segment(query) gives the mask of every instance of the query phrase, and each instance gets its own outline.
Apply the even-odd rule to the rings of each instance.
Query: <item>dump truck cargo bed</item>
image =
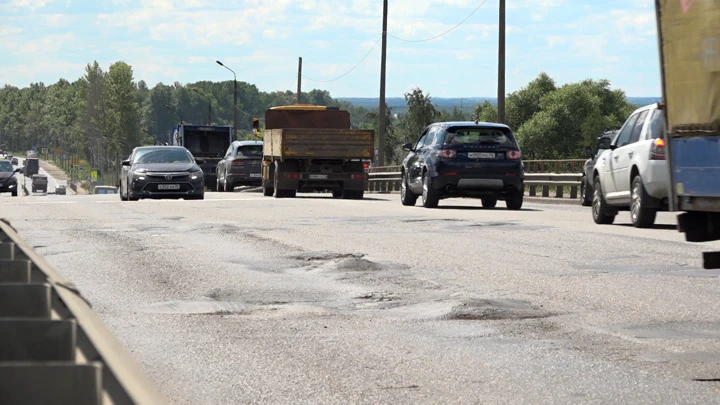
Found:
[[[300,159],[304,158],[321,159],[371,159],[374,147],[374,132],[370,130],[315,128],[267,129],[265,130],[263,152],[265,157]]]

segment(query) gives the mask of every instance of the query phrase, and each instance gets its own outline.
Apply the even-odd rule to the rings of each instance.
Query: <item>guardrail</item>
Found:
[[[565,198],[565,188],[569,189],[569,198],[574,199],[579,198],[579,188],[582,177],[582,173],[525,173],[525,179],[524,183],[530,197],[550,197],[552,189],[554,198]],[[367,169],[369,178],[367,184],[366,191],[371,192],[382,193],[395,192],[400,191],[401,177],[400,166],[387,166],[383,167],[375,167]],[[540,190],[540,195],[538,195],[538,187]]]
[[[66,405],[97,405],[101,404],[128,405],[155,405],[167,403],[129,354],[106,328],[74,286],[59,276],[18,234],[6,221],[0,219],[0,402],[4,405],[39,405],[43,404]]]

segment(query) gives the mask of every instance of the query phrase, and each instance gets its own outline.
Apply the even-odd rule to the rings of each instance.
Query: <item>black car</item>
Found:
[[[505,125],[480,122],[441,122],[429,125],[414,145],[410,144],[403,145],[403,149],[410,152],[402,163],[401,200],[403,205],[412,206],[420,196],[423,206],[429,208],[436,208],[440,199],[459,197],[480,198],[484,207],[493,208],[499,200],[505,200],[508,209],[518,210],[522,207],[524,192],[524,171],[519,147],[509,127]]]
[[[12,196],[18,196],[18,185],[17,180],[15,174],[21,171],[21,168],[14,169],[10,161],[8,160],[0,160],[0,193],[10,192]]]
[[[233,141],[222,160],[216,165],[216,176],[217,190],[220,191],[232,192],[235,187],[243,185],[252,186],[261,186],[262,182],[262,167],[263,145],[263,141]]]
[[[201,159],[197,159],[185,148],[181,146],[145,146],[134,148],[128,160],[122,161],[119,192],[121,200],[137,200],[141,198],[171,198],[204,199],[204,185],[203,172],[198,165],[205,162]]]
[[[597,150],[594,155],[590,147],[585,147],[585,154],[587,158],[586,162],[584,163],[582,177],[580,187],[580,201],[582,206],[591,206],[593,195],[594,173],[593,169],[598,158],[605,149],[599,147],[605,137],[612,142],[619,132],[619,130],[615,130],[605,131],[602,135],[597,138]]]

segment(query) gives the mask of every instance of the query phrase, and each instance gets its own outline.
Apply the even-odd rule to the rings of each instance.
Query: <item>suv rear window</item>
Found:
[[[261,145],[248,145],[246,146],[242,146],[238,147],[237,154],[237,156],[262,156],[263,150],[263,146]]]
[[[515,147],[516,145],[511,133],[507,130],[502,128],[480,127],[452,127],[445,130],[445,132],[443,144],[448,146],[461,145],[498,145],[510,147]]]

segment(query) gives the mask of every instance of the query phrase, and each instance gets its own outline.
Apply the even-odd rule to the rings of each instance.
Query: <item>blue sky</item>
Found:
[[[82,76],[85,65],[96,59],[105,70],[115,61],[123,60],[133,67],[136,80],[145,80],[150,87],[158,83],[232,80],[232,73],[214,63],[218,59],[234,70],[239,80],[254,84],[262,91],[296,90],[298,57],[303,57],[303,91],[317,88],[329,91],[333,97],[377,97],[379,93],[382,19],[382,0],[105,0],[91,1],[66,0],[0,0],[0,82],[24,88],[33,82],[55,83],[61,77],[72,81]],[[613,87],[623,89],[628,96],[660,96],[659,68],[653,0],[507,0],[507,93],[520,89],[544,70],[559,84],[587,79],[609,79]],[[497,93],[498,0],[389,0],[387,60],[387,97],[399,97],[417,86],[434,97],[494,97]]]

